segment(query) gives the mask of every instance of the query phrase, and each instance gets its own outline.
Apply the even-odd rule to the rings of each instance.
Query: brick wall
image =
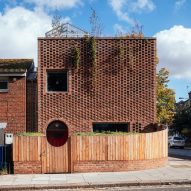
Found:
[[[166,165],[168,160],[167,158],[160,158],[162,159],[143,160],[122,161],[80,161],[74,162],[74,172],[110,172],[125,171],[129,171],[142,170],[155,168],[162,167]]]
[[[142,160],[122,161],[78,161],[74,162],[74,167],[73,172],[112,172],[129,171],[142,170],[155,168],[162,167],[166,165],[168,160],[167,158],[160,158],[162,159]],[[14,174],[41,174],[42,172],[42,162],[40,161],[34,161],[26,162],[28,161],[25,161],[21,162],[14,162]]]
[[[16,133],[18,132],[22,132],[26,131],[26,78],[24,77],[9,77],[9,79],[8,92],[2,93],[4,92],[0,92],[0,121],[3,122],[7,122],[7,127],[4,132]]]
[[[27,108],[26,111],[26,131],[29,132],[34,132],[38,131],[37,122],[38,121],[37,116],[38,118],[37,109],[38,102],[37,93],[37,80],[27,80],[27,92],[26,108]]]
[[[92,131],[92,122],[130,122],[130,131],[138,131],[149,126],[151,124],[155,123],[156,119],[156,92],[155,94],[156,86],[156,63],[156,39],[152,38],[134,39],[130,38],[125,39],[117,38],[96,38],[96,55],[95,72],[92,71],[90,51],[87,45],[87,39],[83,38],[38,38],[38,45],[39,66],[38,71],[38,126],[39,130],[44,132],[51,121],[57,119],[62,120],[69,127],[70,133],[77,131]],[[69,91],[61,93],[46,93],[46,70],[55,69],[68,70],[69,78]],[[71,50],[77,47],[81,50],[80,57],[80,67],[77,69],[72,69]]]
[[[14,174],[40,174],[42,173],[41,168],[41,161],[31,161],[29,162],[25,161],[23,162],[14,162]]]

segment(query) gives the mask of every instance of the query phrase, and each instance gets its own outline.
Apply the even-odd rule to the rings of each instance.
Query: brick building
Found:
[[[60,122],[64,124],[69,133],[78,132],[107,130],[118,131],[134,131],[138,132],[156,123],[156,38],[150,38],[96,38],[85,37],[77,38],[58,38],[47,37],[38,39],[38,125],[38,130],[42,132],[46,132],[47,127],[56,126],[56,122]]]
[[[38,101],[33,98],[38,96],[28,95],[31,90],[31,83],[35,84],[35,78],[32,79],[31,75],[33,74],[34,70],[34,65],[33,60],[29,59],[0,59],[0,126],[6,126],[3,132],[12,133],[26,132],[33,124],[25,122],[28,121],[35,120],[34,114],[36,108],[32,110],[31,107]],[[30,108],[30,112],[32,113],[32,117],[27,110],[27,108]],[[35,127],[32,128],[35,129]]]

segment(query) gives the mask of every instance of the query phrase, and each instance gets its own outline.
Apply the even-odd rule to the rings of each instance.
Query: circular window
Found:
[[[62,122],[57,120],[58,121],[54,121],[49,124],[47,128],[46,134],[48,142],[53,146],[58,147],[59,147],[65,144],[68,138],[68,129],[66,125]]]

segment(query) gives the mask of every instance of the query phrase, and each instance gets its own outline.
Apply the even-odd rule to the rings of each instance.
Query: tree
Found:
[[[191,111],[189,110],[183,110],[179,112],[178,112],[175,114],[173,122],[171,126],[171,130],[176,133],[183,135],[187,137],[191,137]]]
[[[169,76],[169,72],[167,69],[163,68],[161,68],[157,75],[157,122],[161,124],[171,124],[173,119],[175,108],[175,93],[172,89],[168,88],[168,84],[169,80],[168,78]]]

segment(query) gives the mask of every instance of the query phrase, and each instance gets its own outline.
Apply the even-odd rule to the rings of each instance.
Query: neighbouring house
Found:
[[[69,135],[75,132],[104,131],[115,131],[138,132],[156,123],[156,38],[132,37],[114,37],[110,38],[104,37],[88,37],[86,32],[84,35],[74,37],[69,35],[70,31],[65,35],[55,36],[51,30],[44,38],[38,38],[38,131],[45,133],[47,129],[51,131],[53,129],[65,128]]]
[[[32,59],[0,59],[0,126],[4,129],[4,133],[17,133],[29,131],[34,131],[37,126],[35,115],[36,115],[37,107],[36,108],[37,98],[36,100],[37,95],[36,76],[34,70],[34,64]],[[2,135],[2,128],[1,133]]]
[[[182,100],[177,103],[176,104],[176,111],[179,112],[186,111],[190,111],[191,109],[191,90],[188,94],[188,98],[184,101]]]

